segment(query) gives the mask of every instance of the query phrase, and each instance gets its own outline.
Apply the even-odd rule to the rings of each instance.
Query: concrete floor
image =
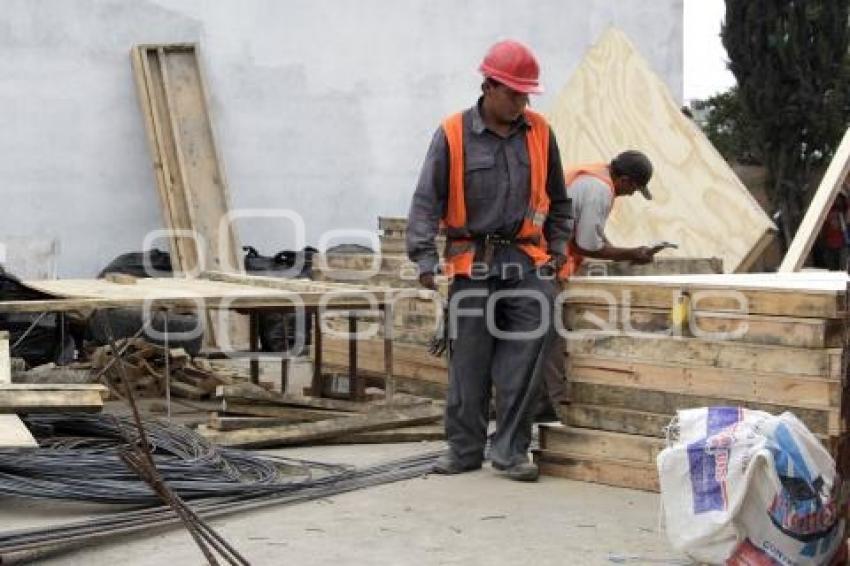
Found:
[[[487,469],[454,477],[430,476],[364,490],[297,505],[259,510],[211,521],[221,534],[255,565],[295,564],[299,566],[384,565],[520,565],[686,564],[690,563],[671,549],[659,527],[659,500],[658,495],[546,477],[534,485],[507,481]],[[88,566],[203,565],[204,559],[186,532],[176,528],[159,534],[128,537],[38,562],[46,565],[83,564]],[[311,447],[273,451],[280,454],[327,462],[367,465],[439,448],[440,443]],[[0,531],[68,521],[97,513],[92,506],[0,499]]]

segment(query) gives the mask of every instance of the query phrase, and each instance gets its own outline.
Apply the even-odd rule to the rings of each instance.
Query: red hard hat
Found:
[[[481,64],[479,70],[486,78],[490,78],[519,92],[530,94],[541,94],[543,90],[538,81],[539,73],[539,67],[536,57],[528,47],[518,41],[510,40],[503,40],[490,47]]]

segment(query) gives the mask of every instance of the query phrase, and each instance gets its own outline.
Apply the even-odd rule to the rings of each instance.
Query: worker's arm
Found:
[[[571,203],[567,195],[559,149],[554,133],[550,130],[547,181],[547,192],[550,202],[549,213],[543,228],[544,236],[548,244],[548,252],[553,258],[558,267],[565,261],[567,253],[567,246],[572,236],[572,210]]]
[[[425,287],[434,288],[434,274],[439,263],[439,256],[436,246],[435,239],[439,229],[439,220],[444,216],[447,204],[449,169],[448,143],[441,126],[434,134],[423,164],[408,215],[406,242],[408,257],[419,267],[420,281]]]
[[[588,177],[583,177],[575,181],[574,191],[580,196],[577,201],[576,220],[573,243],[582,256],[592,258],[619,261],[633,261],[639,263],[646,263],[652,260],[653,255],[659,250],[648,247],[622,248],[613,245],[606,236],[604,230],[613,202],[613,198],[610,188],[598,180]]]

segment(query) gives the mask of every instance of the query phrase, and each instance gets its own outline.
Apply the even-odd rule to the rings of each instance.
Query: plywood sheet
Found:
[[[607,162],[624,149],[638,149],[646,153],[656,167],[650,186],[655,200],[646,202],[642,197],[618,198],[606,228],[607,235],[616,245],[635,246],[661,240],[677,242],[680,249],[666,251],[662,254],[683,257],[717,257],[722,259],[725,272],[745,271],[771,240],[775,226],[721,156],[692,121],[683,115],[668,89],[622,32],[611,28],[588,53],[549,111],[548,116],[558,141],[564,166],[590,162]]]
[[[850,170],[850,129],[848,129],[843,138],[812,200],[788,250],[780,266],[779,271],[784,272],[790,272],[799,271],[803,266],[821,229],[828,212],[844,184]]]

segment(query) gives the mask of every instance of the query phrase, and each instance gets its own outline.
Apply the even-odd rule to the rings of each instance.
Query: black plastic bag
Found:
[[[96,346],[109,345],[109,329],[115,340],[132,337],[138,333],[145,321],[143,311],[136,309],[119,308],[98,310],[89,318],[85,334],[86,341]],[[109,272],[130,275],[138,278],[169,277],[173,276],[170,253],[156,249],[148,251],[125,253],[115,258],[100,273],[98,277],[103,279]],[[168,320],[169,348],[183,348],[189,355],[194,356],[200,352],[203,342],[203,329],[196,330],[199,323],[203,324],[195,313],[184,314],[169,313]],[[140,336],[153,344],[164,345],[165,315],[161,312],[155,312],[150,315],[149,328],[153,332],[144,332]]]
[[[304,348],[312,344],[312,320],[305,314],[299,317],[296,313],[264,312],[259,314],[259,333],[261,352],[290,352],[296,355],[302,354]],[[309,246],[300,251],[284,250],[270,257],[261,255],[254,247],[246,246],[242,248],[246,253],[243,263],[246,272],[250,274],[284,278],[312,278],[313,257],[319,250]]]
[[[12,357],[23,358],[29,367],[33,367],[51,362],[61,366],[75,360],[75,345],[68,321],[59,313],[0,313],[0,329],[9,332],[10,353]],[[48,295],[24,286],[20,280],[0,267],[0,300],[9,301],[20,301],[52,298]]]

